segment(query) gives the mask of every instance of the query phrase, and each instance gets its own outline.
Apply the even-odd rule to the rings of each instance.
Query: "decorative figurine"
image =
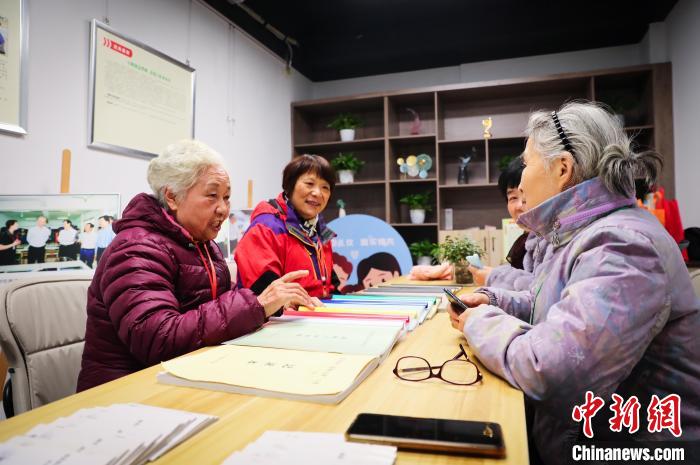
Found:
[[[345,205],[346,205],[344,201],[342,199],[338,199],[336,203],[339,209],[338,216],[338,218],[341,218],[346,216]]]
[[[418,177],[425,180],[428,176],[428,172],[432,166],[432,158],[424,153],[417,156],[417,163],[419,170]]]
[[[472,159],[476,154],[476,147],[472,147],[472,155],[465,155],[461,157],[458,157],[460,161],[459,169],[458,174],[458,178],[457,180],[458,184],[467,184],[469,176],[468,175],[468,165]]]
[[[399,164],[400,179],[406,179],[407,175],[408,167],[403,157],[401,157],[396,160],[398,166]]]
[[[410,155],[406,158],[407,172],[408,176],[412,177],[416,177],[419,173],[420,170],[418,165],[417,164],[417,157],[414,155]]]
[[[484,128],[483,135],[484,139],[489,139],[493,136],[490,132],[490,130],[493,124],[492,118],[488,117],[487,119],[482,120],[482,124]]]
[[[408,111],[412,114],[414,119],[413,120],[411,127],[410,134],[412,135],[416,135],[420,134],[422,125],[421,121],[418,114],[415,110],[411,108],[407,108],[407,112]]]

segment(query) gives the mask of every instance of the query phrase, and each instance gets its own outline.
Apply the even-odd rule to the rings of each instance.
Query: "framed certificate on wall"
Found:
[[[168,145],[179,140],[194,137],[194,110],[195,70],[176,60],[93,19],[91,25],[91,44],[89,98],[89,146],[125,154],[149,157],[157,155]]]
[[[18,134],[27,134],[27,59],[28,55],[27,6],[25,0],[0,0],[0,130]]]

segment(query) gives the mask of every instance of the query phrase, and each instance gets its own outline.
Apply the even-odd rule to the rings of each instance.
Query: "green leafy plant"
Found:
[[[339,153],[336,157],[331,160],[331,164],[333,168],[337,171],[344,170],[349,170],[355,173],[365,164],[365,162],[357,158],[353,152],[349,152],[345,153]]]
[[[337,115],[335,119],[330,122],[327,127],[332,128],[337,130],[348,129],[354,129],[362,126],[363,122],[358,116],[348,113],[342,113]]]
[[[435,257],[437,253],[438,249],[438,245],[429,241],[425,239],[419,242],[414,242],[409,245],[409,250],[412,255],[417,258],[426,256]]]
[[[502,172],[502,171],[506,170],[510,163],[517,158],[515,155],[507,155],[500,158],[497,165],[499,170]]]
[[[410,194],[403,197],[398,201],[408,205],[409,209],[413,210],[418,209],[422,209],[426,211],[432,211],[431,198],[432,194],[429,190],[424,193],[414,194]]]
[[[447,261],[453,264],[457,264],[465,261],[465,257],[469,255],[477,254],[481,257],[484,253],[481,247],[477,243],[470,239],[465,237],[461,238],[454,238],[448,235],[443,242],[437,246],[437,255],[440,261]]]

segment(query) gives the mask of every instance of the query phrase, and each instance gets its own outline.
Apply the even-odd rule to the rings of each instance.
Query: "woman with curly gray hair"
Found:
[[[543,239],[551,250],[534,270],[535,278],[530,290],[518,292],[486,287],[462,298],[471,309],[460,315],[451,312],[452,324],[464,334],[476,355],[485,366],[525,393],[528,407],[533,414],[530,434],[544,463],[562,464],[571,456],[573,444],[592,436],[597,440],[663,440],[680,438],[689,442],[700,439],[700,304],[695,295],[678,246],[653,215],[635,205],[634,181],[643,177],[648,185],[655,184],[661,168],[661,158],[654,152],[635,153],[630,147],[630,141],[615,118],[600,106],[592,103],[568,103],[556,112],[535,112],[530,116],[526,132],[525,166],[520,185],[528,211],[520,216],[517,222]],[[609,426],[613,404],[634,398],[643,406],[639,431]],[[597,413],[590,428],[585,428],[582,414],[574,408],[585,403],[589,391],[608,405]],[[660,406],[676,415],[659,428],[645,425],[647,406],[650,418]]]
[[[88,293],[86,337],[77,390],[83,390],[208,345],[214,345],[253,331],[261,326],[268,317],[283,307],[314,304],[305,290],[295,281],[308,275],[308,271],[293,271],[271,282],[257,297],[251,290],[232,287],[231,275],[218,247],[213,241],[229,213],[230,182],[221,156],[201,142],[186,140],[168,146],[163,153],[149,162],[147,178],[154,194],[142,193],[133,198],[114,227],[117,234],[100,260]]]

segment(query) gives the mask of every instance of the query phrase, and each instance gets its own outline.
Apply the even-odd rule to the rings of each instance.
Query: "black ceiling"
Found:
[[[250,10],[277,30],[299,42],[293,49],[292,66],[312,81],[322,81],[455,65],[475,62],[638,43],[644,36],[650,22],[663,21],[678,0],[488,0],[244,0],[204,0],[282,58],[287,58],[287,46],[245,10]]]

